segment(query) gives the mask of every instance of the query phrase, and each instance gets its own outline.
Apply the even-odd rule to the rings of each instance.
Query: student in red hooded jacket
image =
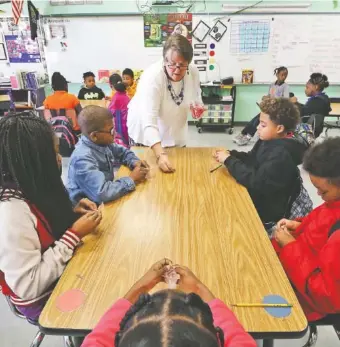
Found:
[[[316,208],[308,215],[301,219],[293,221],[284,219],[278,222],[274,238],[272,242],[282,264],[295,290],[299,300],[309,321],[312,322],[320,319],[330,314],[340,313],[340,264],[339,260],[340,244],[340,137],[326,139],[323,143],[311,147],[304,157],[303,167],[309,174],[312,183],[317,189],[319,194],[325,202],[320,206]]]

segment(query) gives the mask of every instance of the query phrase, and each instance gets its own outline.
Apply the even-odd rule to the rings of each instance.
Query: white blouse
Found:
[[[136,143],[140,143],[147,146],[152,146],[160,141],[163,147],[180,146],[186,145],[188,128],[187,122],[187,118],[190,108],[190,103],[194,102],[198,102],[202,103],[200,86],[199,73],[196,67],[192,65],[189,66],[189,74],[186,73],[184,79],[184,98],[182,103],[178,106],[172,98],[168,86],[168,79],[164,73],[163,60],[154,64],[144,71],[138,84],[137,90],[135,95],[129,104],[128,118],[127,122],[129,135]],[[177,96],[180,92],[182,87],[182,81],[177,82],[171,82],[173,89]]]

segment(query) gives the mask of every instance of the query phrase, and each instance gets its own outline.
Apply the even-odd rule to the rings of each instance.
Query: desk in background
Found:
[[[188,266],[212,291],[219,298],[227,304],[247,302],[261,302],[264,296],[277,293],[294,305],[290,316],[282,319],[269,316],[263,308],[232,308],[247,331],[257,338],[292,338],[302,336],[307,326],[307,322],[293,290],[268,238],[246,189],[237,184],[224,167],[210,174],[210,169],[217,165],[212,159],[213,148],[193,148],[169,149],[169,156],[176,169],[175,174],[164,174],[160,172],[151,149],[136,148],[135,152],[139,157],[147,159],[151,166],[150,180],[137,186],[136,191],[104,207],[103,220],[97,233],[87,237],[67,267],[40,317],[39,322],[44,333],[61,335],[84,334],[92,330],[104,313],[116,300],[124,295],[155,261],[167,257],[180,264]],[[87,295],[84,305],[74,312],[60,312],[56,307],[56,300],[65,291],[76,288],[81,290]],[[122,167],[118,176],[128,175],[128,169]],[[163,288],[160,284],[155,290]]]
[[[331,122],[327,120],[328,116],[324,122],[324,126],[326,129],[325,134],[328,135],[328,130],[333,129],[340,129],[340,98],[330,98],[331,103],[331,107],[332,111],[330,112],[329,117],[336,118],[336,120],[332,122]]]

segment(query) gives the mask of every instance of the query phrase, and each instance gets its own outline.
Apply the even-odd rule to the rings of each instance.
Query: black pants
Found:
[[[245,135],[251,135],[252,138],[255,134],[257,130],[257,128],[260,122],[260,114],[259,114],[253,118],[245,127],[242,131],[242,134]]]

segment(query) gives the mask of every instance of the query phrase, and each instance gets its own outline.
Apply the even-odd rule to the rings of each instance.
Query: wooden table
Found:
[[[111,101],[105,100],[80,100],[80,103],[83,108],[90,105],[95,105],[100,106],[106,108],[107,108],[110,102]]]
[[[248,194],[245,188],[237,184],[224,167],[212,173],[208,171],[217,165],[211,158],[213,148],[191,148],[171,149],[169,155],[177,170],[175,174],[162,174],[157,167],[151,149],[135,148],[137,155],[146,158],[152,167],[149,180],[137,187],[136,191],[115,202],[106,205],[102,222],[96,234],[88,236],[67,267],[44,310],[39,321],[43,331],[49,334],[84,334],[93,328],[104,313],[116,300],[124,295],[136,280],[140,278],[153,263],[165,257],[172,259],[176,263],[189,266],[200,279],[212,290],[214,294],[228,304],[244,302],[261,302],[264,296],[271,294],[281,295],[294,305],[291,315],[284,319],[274,318],[266,313],[263,308],[233,308],[242,325],[257,338],[291,338],[300,336],[307,326],[307,322],[293,290],[275,253]],[[83,306],[74,312],[66,313],[60,312],[56,307],[56,300],[63,292],[76,287],[86,293],[86,300]],[[128,174],[128,170],[124,168],[119,171],[120,176]]]
[[[331,110],[330,115],[331,116],[339,116],[340,118],[340,103],[331,103],[332,112]]]

